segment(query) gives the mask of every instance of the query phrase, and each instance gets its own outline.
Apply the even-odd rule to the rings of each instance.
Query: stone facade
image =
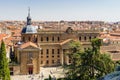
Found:
[[[67,30],[63,31],[65,30],[59,31],[61,30],[44,30],[38,29],[38,32],[34,34],[22,34],[22,42],[26,42],[20,45],[22,46],[29,42],[36,45],[37,47],[35,49],[31,48],[33,46],[28,45],[26,49],[26,47],[24,48],[19,49],[20,47],[17,48],[17,50],[18,54],[17,52],[18,57],[17,55],[18,60],[20,63],[20,70],[21,74],[29,74],[28,68],[32,66],[35,66],[31,68],[35,68],[33,69],[33,73],[39,73],[38,70],[39,72],[39,67],[42,66],[53,66],[66,64],[70,64],[71,62],[69,58],[65,54],[65,53],[68,49],[69,43],[72,41],[80,41],[84,49],[90,48],[91,46],[90,40],[99,36],[99,32],[97,31],[85,31],[81,30],[79,31],[75,31],[71,28],[67,27],[73,31],[71,32],[67,32]],[[27,63],[27,60],[28,62],[30,56],[29,55],[30,52],[32,56],[34,56],[32,60],[34,62],[30,64]],[[36,37],[33,37],[34,36]],[[28,38],[30,39],[27,39]]]
[[[40,48],[35,44],[31,42],[27,42],[25,43],[20,45],[15,48],[16,52],[16,55],[15,56],[17,57],[17,61],[20,65],[20,74],[35,74],[39,73],[40,67],[40,63],[39,65],[40,61]]]
[[[17,59],[20,64],[20,73],[23,74],[30,74],[29,68],[33,69],[31,73],[33,74],[39,73],[39,67],[42,66],[55,66],[59,65],[70,64],[71,62],[68,56],[65,55],[65,54],[68,49],[69,43],[72,41],[78,41],[82,43],[83,49],[86,49],[91,47],[91,39],[95,38],[99,36],[99,32],[97,31],[82,31],[84,30],[75,31],[71,28],[67,27],[70,29],[72,29],[72,32],[67,32],[67,30],[43,30],[39,29],[37,30],[38,32],[34,34],[22,34],[22,44],[18,45],[15,52]],[[32,61],[31,63],[29,62],[31,59],[32,57]],[[29,38],[31,39],[26,39]],[[33,37],[34,36],[36,37]]]
[[[46,29],[40,29],[39,26],[36,30],[35,27],[31,25],[31,22],[30,13],[27,18],[27,23],[26,27],[24,27],[21,33],[21,37],[22,41],[16,46],[15,47],[15,55],[17,58],[17,60],[20,65],[20,74],[35,74],[39,73],[40,69],[40,66],[56,66],[60,65],[69,64],[71,63],[71,61],[67,55],[65,54],[68,50],[69,43],[73,41],[78,41],[82,43],[83,49],[86,49],[91,47],[91,39],[99,37],[99,31],[93,30],[75,30],[70,27],[69,26],[66,30],[60,29],[54,29],[50,30]],[[29,21],[29,25],[28,23]]]

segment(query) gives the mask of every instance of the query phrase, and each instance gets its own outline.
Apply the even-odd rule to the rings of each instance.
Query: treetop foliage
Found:
[[[106,54],[101,54],[100,52],[101,40],[97,38],[95,40],[94,38],[91,42],[91,44],[92,48],[86,49],[88,50],[82,51],[81,48],[82,48],[79,42],[73,42],[69,45],[71,46],[69,52],[70,50],[69,54],[69,58],[70,58],[72,62],[67,68],[68,72],[67,71],[66,76],[67,80],[95,80],[113,71],[114,69],[114,62],[111,60],[110,55]]]
[[[6,56],[6,50],[4,41],[2,41],[0,49],[0,60],[1,58],[0,63],[0,79],[5,80],[10,80],[10,73],[8,64],[8,60]]]

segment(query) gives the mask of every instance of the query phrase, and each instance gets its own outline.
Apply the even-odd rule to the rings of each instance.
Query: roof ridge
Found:
[[[37,44],[34,43],[30,41],[25,43],[24,43],[19,47],[24,48],[28,46],[32,46],[37,48],[38,47]]]

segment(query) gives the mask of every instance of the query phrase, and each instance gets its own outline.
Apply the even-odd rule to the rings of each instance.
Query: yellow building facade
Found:
[[[19,42],[15,48],[15,55],[17,58],[17,60],[20,65],[20,74],[35,74],[39,73],[40,69],[40,66],[57,66],[66,64],[70,64],[71,62],[71,61],[67,55],[65,54],[68,49],[69,43],[73,41],[77,41],[81,42],[82,45],[84,49],[91,47],[91,39],[95,38],[99,36],[99,31],[91,30],[75,30],[71,28],[73,27],[68,27],[68,28],[64,30],[62,28],[61,30],[55,29],[50,30],[46,29],[41,29],[38,27],[32,26],[31,21],[30,14],[28,14],[26,26],[22,29],[21,36],[22,34],[21,39],[22,39],[21,42]]]

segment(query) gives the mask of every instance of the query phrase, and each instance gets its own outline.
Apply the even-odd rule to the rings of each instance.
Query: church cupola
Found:
[[[21,33],[26,34],[32,34],[37,33],[38,26],[33,26],[31,20],[30,13],[30,9],[29,7],[28,12],[27,21],[25,26],[23,28]]]

